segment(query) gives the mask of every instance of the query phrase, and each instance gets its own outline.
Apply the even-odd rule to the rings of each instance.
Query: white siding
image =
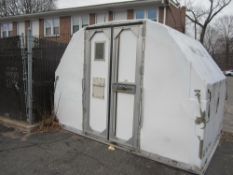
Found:
[[[32,35],[38,37],[39,37],[39,20],[34,20],[31,22],[32,28]]]
[[[18,25],[17,34],[20,35],[24,34],[25,36],[25,22],[23,21],[24,22],[19,22]]]
[[[89,15],[87,14],[79,14],[81,15],[76,15],[71,17],[71,32],[72,34],[76,32],[82,28],[88,25],[89,25]]]
[[[117,11],[115,12],[114,13],[113,19],[116,21],[125,20],[127,20],[127,11]]]
[[[97,13],[96,16],[96,23],[99,24],[104,23],[108,21],[108,14],[106,13]]]

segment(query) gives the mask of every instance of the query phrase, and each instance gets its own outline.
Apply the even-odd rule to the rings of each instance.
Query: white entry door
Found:
[[[95,137],[100,138],[108,142],[114,143],[132,148],[137,148],[139,140],[139,128],[141,112],[141,93],[143,57],[142,51],[143,47],[143,25],[130,25],[128,26],[118,26],[101,29],[94,29],[86,31],[86,42],[85,77],[85,91],[84,95],[85,99],[84,106],[84,129],[85,133]]]
[[[91,30],[86,32],[86,39],[87,37],[86,46],[86,57],[85,62],[86,60],[85,66],[86,72],[85,76],[87,77],[85,85],[85,93],[86,91],[85,98],[87,99],[84,106],[85,115],[84,116],[84,130],[86,134],[107,140],[108,134],[108,130],[109,96],[109,67],[110,63],[111,31],[110,29],[101,29],[99,30]]]
[[[113,44],[113,55],[112,82],[111,104],[110,127],[110,141],[119,144],[133,148],[137,148],[139,140],[139,128],[141,112],[141,92],[142,76],[141,72],[143,64],[142,53],[143,44],[142,31],[142,26],[137,25],[133,26],[115,27],[113,31],[113,37],[114,35]]]

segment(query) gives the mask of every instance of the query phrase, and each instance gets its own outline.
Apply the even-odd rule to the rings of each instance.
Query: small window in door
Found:
[[[98,42],[96,43],[95,44],[95,60],[103,61],[105,56],[104,52],[105,54],[105,43],[103,42]]]

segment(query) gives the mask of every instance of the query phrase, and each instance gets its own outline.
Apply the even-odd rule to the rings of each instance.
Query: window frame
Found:
[[[58,18],[53,18],[53,35],[56,36],[60,36],[60,18],[56,17]],[[55,33],[55,28],[57,28],[58,26],[58,34]],[[57,20],[58,24],[56,25],[55,21]]]
[[[84,28],[90,24],[90,20],[89,15],[81,15],[81,28]],[[84,17],[86,17],[87,21],[87,22],[84,27],[83,23],[84,19],[83,21]]]
[[[140,8],[134,9],[134,19],[136,19],[137,21],[136,15],[136,11],[142,10],[143,12],[144,10],[144,18],[142,19],[148,19],[152,21],[157,22],[159,22],[159,11],[157,7],[152,8],[150,7],[146,7],[144,8]],[[150,10],[155,10],[156,14],[156,18],[157,19],[153,20],[149,18],[148,18],[148,14]]]
[[[158,8],[150,8],[146,10],[146,18],[151,20],[155,22],[158,22],[159,18],[158,17],[159,13],[158,12]],[[156,18],[153,20],[149,18],[149,12],[150,10],[154,10],[156,15]]]
[[[82,29],[83,27],[83,17],[85,17],[86,15],[87,21],[87,26],[88,26],[90,22],[89,15],[88,14],[84,14],[82,15],[77,15],[71,16],[71,33],[72,35],[76,32]],[[79,30],[78,30],[74,32],[73,28],[74,26],[74,18],[78,18],[78,22]]]
[[[106,41],[98,41],[94,42],[94,61],[105,61],[106,57],[105,59],[106,55],[105,53],[106,49]],[[97,52],[96,47],[97,44],[103,44],[103,50],[104,48],[103,53],[103,58],[101,59],[96,58],[96,50]]]
[[[44,19],[44,36],[47,37],[55,37],[60,36],[60,17],[51,17],[53,18],[48,18]],[[50,28],[51,30],[50,35],[47,35],[46,29],[48,28],[46,24],[47,21],[50,21]],[[54,30],[57,26],[58,28],[58,34],[55,34],[55,30]],[[55,25],[55,20],[58,20],[58,25]]]
[[[81,20],[80,16],[71,16],[71,34],[73,34],[78,31],[80,30],[80,18]],[[73,28],[74,30],[74,19],[77,18],[78,20],[78,24],[77,25],[79,29],[78,30],[74,32]],[[75,24],[75,26],[76,26],[76,25]]]
[[[134,14],[134,18],[139,20],[142,19],[146,19],[146,11],[148,10],[142,9],[135,9]],[[139,12],[139,11],[143,13],[143,18],[137,18],[137,12]]]
[[[0,25],[1,29],[1,33],[0,34],[1,38],[5,38],[13,36],[13,23],[3,23]],[[6,25],[7,25],[7,30],[5,30],[3,26]],[[6,35],[4,35],[5,32]]]

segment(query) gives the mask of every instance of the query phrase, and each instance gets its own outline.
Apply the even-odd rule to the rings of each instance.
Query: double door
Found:
[[[136,24],[134,25],[129,25],[115,26],[100,28],[90,28],[86,30],[85,37],[85,42],[84,89],[84,101],[83,105],[84,109],[84,119],[83,125],[84,133],[90,136],[103,141],[119,145],[128,147],[132,149],[137,149],[139,145],[139,134],[142,109],[142,98],[141,100],[142,92],[143,55],[143,47],[144,43],[143,34],[143,24]]]

